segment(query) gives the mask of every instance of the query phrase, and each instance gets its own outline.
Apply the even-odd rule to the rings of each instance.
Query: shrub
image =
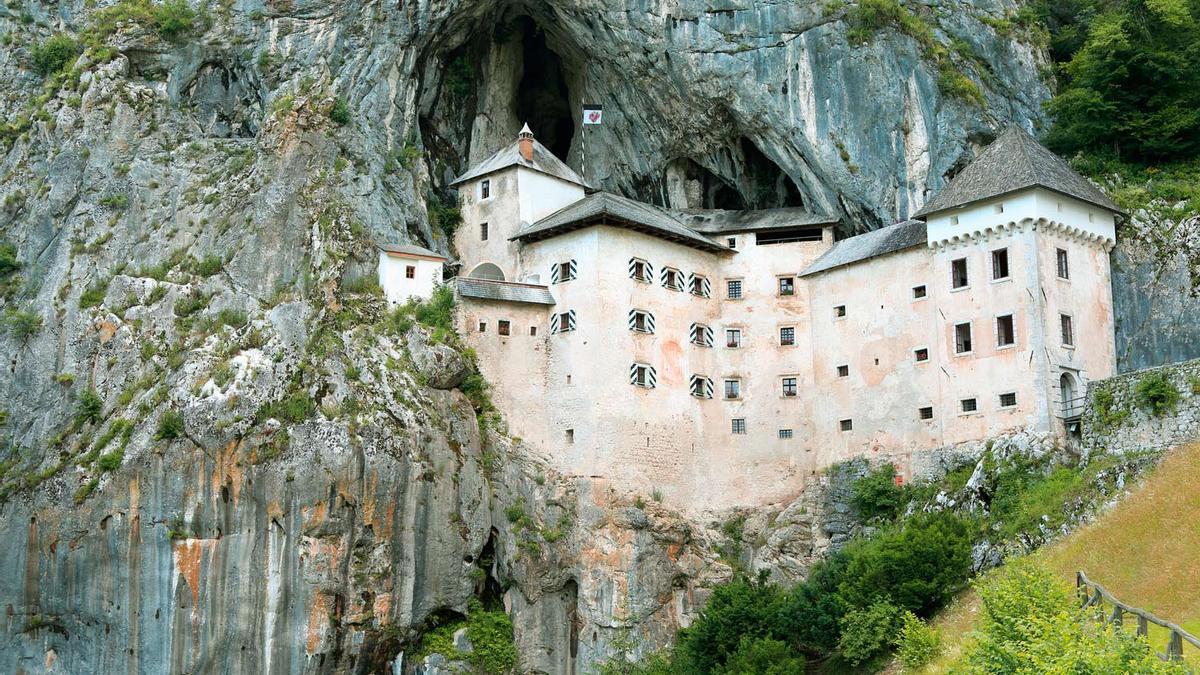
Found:
[[[127,208],[129,203],[129,200],[127,196],[123,194],[116,194],[100,199],[99,204],[105,207],[111,208],[115,210],[123,210]]]
[[[427,215],[431,228],[436,228],[443,232],[447,239],[453,239],[455,233],[462,220],[461,210],[453,203],[434,195],[427,203]]]
[[[103,400],[96,391],[97,390],[89,388],[79,392],[76,413],[76,419],[80,424],[99,421],[103,408]]]
[[[57,34],[32,48],[32,58],[36,70],[43,75],[49,75],[59,72],[72,63],[80,52],[80,47],[74,39],[64,34]]]
[[[805,660],[785,642],[769,638],[757,638],[743,637],[739,642],[737,650],[729,658],[724,668],[718,671],[723,675],[799,675],[805,672]]]
[[[1136,400],[1139,406],[1156,416],[1160,416],[1173,411],[1181,396],[1181,392],[1163,371],[1152,371],[1141,378],[1136,386],[1135,393]]]
[[[23,343],[42,329],[44,321],[41,315],[27,310],[10,310],[5,313],[3,325],[6,330],[15,341]]]
[[[296,391],[279,401],[264,404],[258,411],[257,419],[261,421],[272,418],[295,423],[301,422],[311,417],[316,411],[315,405],[309,396],[304,391]]]
[[[119,468],[123,460],[124,453],[124,449],[120,448],[111,452],[100,456],[98,463],[99,470],[106,472],[115,470]]]
[[[685,662],[701,672],[710,672],[725,664],[726,659],[737,651],[743,638],[754,638],[772,637],[772,630],[778,627],[777,618],[786,598],[785,593],[777,586],[764,581],[739,577],[729,583],[715,589],[706,606],[694,623],[679,634],[678,649]]]
[[[895,517],[903,501],[903,491],[895,482],[895,467],[890,464],[884,464],[873,470],[853,484],[853,494],[852,501],[864,519],[880,518],[889,520]]]
[[[99,305],[103,302],[108,290],[109,280],[107,279],[97,281],[86,288],[80,296],[79,301],[79,308],[84,309],[91,308]]]
[[[219,256],[211,255],[204,258],[196,263],[196,273],[203,277],[208,278],[220,272],[223,267],[223,261]]]
[[[0,240],[0,279],[14,273],[20,268],[20,264],[17,258],[17,249],[15,245],[8,241]]]
[[[340,96],[337,97],[329,115],[331,120],[337,125],[342,126],[348,124],[351,120],[351,114],[347,100]]]
[[[905,612],[901,619],[901,626],[896,640],[898,656],[902,664],[909,670],[916,670],[928,664],[941,655],[943,648],[941,635],[918,617],[910,612]]]
[[[154,436],[154,440],[168,441],[180,438],[184,433],[184,422],[181,414],[174,410],[167,409],[160,418]]]
[[[193,29],[196,17],[196,13],[190,6],[186,0],[166,0],[155,7],[152,12],[155,27],[160,36],[167,40],[175,40]]]
[[[888,600],[878,600],[866,608],[849,612],[842,619],[839,648],[843,656],[853,665],[857,666],[876,659],[889,647],[899,626],[901,610]]]
[[[1111,390],[1107,388],[1099,388],[1093,396],[1093,408],[1097,425],[1102,429],[1110,429],[1120,426],[1129,417],[1129,411],[1124,409],[1117,409],[1115,399]]]
[[[209,298],[203,294],[198,293],[192,293],[177,300],[173,308],[174,313],[177,317],[184,318],[188,317],[207,306]]]
[[[837,592],[848,564],[845,553],[837,553],[814,565],[806,581],[793,589],[789,594],[781,610],[780,623],[783,632],[801,649],[808,653],[816,655],[831,653],[838,646],[839,624],[849,608]]]
[[[448,286],[439,286],[427,301],[417,304],[414,310],[414,317],[421,325],[450,332],[454,332],[454,314],[455,300],[453,290]]]
[[[486,611],[475,601],[470,607],[467,624],[467,635],[473,649],[468,659],[485,673],[504,673],[511,672],[517,664],[517,654],[511,620],[503,610]]]

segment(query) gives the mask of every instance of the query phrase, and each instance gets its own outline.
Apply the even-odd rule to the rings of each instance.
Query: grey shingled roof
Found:
[[[1031,187],[1043,187],[1121,214],[1120,208],[1097,188],[1073,170],[1064,160],[1047,149],[1022,128],[1013,124],[973,160],[921,209],[913,217],[920,217]]]
[[[447,257],[423,247],[414,245],[377,244],[377,247],[382,251],[404,255],[411,255],[438,258],[446,261]]]
[[[761,231],[765,230],[832,225],[839,221],[836,217],[810,212],[802,208],[790,208],[783,208],[752,210],[687,210],[674,212],[684,225],[700,233],[711,234]]]
[[[692,230],[683,224],[675,214],[656,206],[635,201],[612,193],[595,192],[527,226],[509,239],[527,241],[537,241],[568,231],[596,224],[606,224],[640,231],[705,250],[727,252],[728,248]]]
[[[543,286],[519,283],[477,279],[466,277],[457,277],[457,288],[460,295],[464,297],[492,300],[547,305],[554,305],[555,301],[548,288]]]
[[[532,160],[526,160],[521,154],[519,148],[520,141],[515,141],[469,169],[450,184],[453,186],[516,165],[521,166],[586,187],[587,183],[577,173],[564,163],[542,144],[535,139],[533,143]]]
[[[926,223],[919,220],[909,220],[896,224],[842,240],[836,243],[799,275],[801,276],[811,275],[920,245],[926,245]]]

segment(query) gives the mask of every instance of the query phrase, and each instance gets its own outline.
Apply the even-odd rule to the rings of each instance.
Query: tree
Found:
[[[716,588],[702,613],[692,625],[680,633],[679,650],[687,666],[699,672],[712,672],[725,664],[728,657],[738,651],[744,638],[754,639],[772,637],[773,629],[778,628],[778,618],[785,599],[784,591],[776,585],[767,583],[763,579],[755,580],[740,577],[729,583]]]

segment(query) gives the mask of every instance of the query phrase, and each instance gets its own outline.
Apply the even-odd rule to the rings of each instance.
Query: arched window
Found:
[[[497,281],[504,281],[505,277],[503,271],[496,265],[490,262],[486,262],[478,265],[468,274],[469,278]]]

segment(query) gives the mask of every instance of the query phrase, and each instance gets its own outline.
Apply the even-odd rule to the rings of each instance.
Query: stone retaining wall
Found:
[[[1082,419],[1082,444],[1087,451],[1121,453],[1160,450],[1200,438],[1200,359],[1132,372],[1093,382],[1089,385],[1087,406]],[[1164,375],[1178,393],[1178,400],[1170,410],[1156,415],[1137,391],[1146,378]]]

